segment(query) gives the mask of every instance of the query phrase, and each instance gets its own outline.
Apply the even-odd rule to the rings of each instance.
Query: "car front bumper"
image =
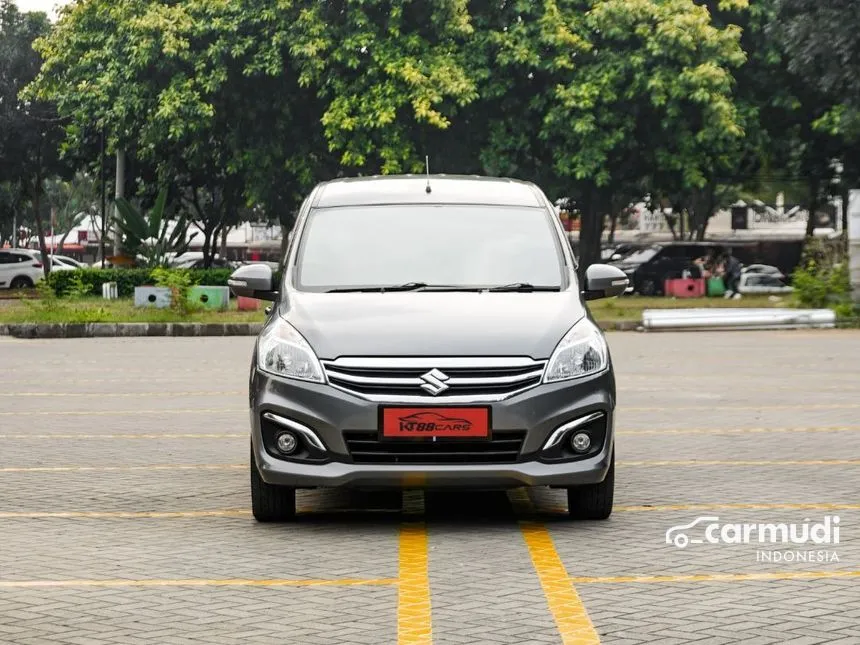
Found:
[[[614,440],[614,421],[615,387],[611,370],[580,380],[537,386],[499,402],[491,402],[493,430],[527,430],[518,462],[499,464],[379,464],[353,463],[343,435],[344,430],[378,430],[380,404],[327,385],[278,378],[254,369],[251,376],[250,415],[254,456],[262,478],[266,483],[301,488],[333,487],[378,488],[505,488],[542,485],[563,487],[603,482],[610,465]],[[266,411],[295,421],[312,430],[326,446],[328,459],[325,463],[309,463],[278,458],[269,453],[263,443],[261,417]],[[539,459],[540,450],[554,430],[567,422],[599,411],[606,415],[605,439],[599,452],[584,459],[552,462]],[[428,398],[427,405],[445,405],[444,399]]]

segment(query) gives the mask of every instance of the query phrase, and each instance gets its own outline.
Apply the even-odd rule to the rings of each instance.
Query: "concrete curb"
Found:
[[[16,338],[33,339],[118,337],[191,337],[214,336],[256,336],[262,329],[264,323],[79,323],[56,323],[50,324],[23,323],[0,325],[0,335],[8,335]]]
[[[257,336],[260,332],[264,323],[49,323],[19,323],[15,324],[0,324],[0,334],[23,339],[92,338],[107,337],[193,337],[216,336]],[[637,321],[624,321],[602,322],[598,321],[598,325],[605,331],[636,331],[641,324]]]

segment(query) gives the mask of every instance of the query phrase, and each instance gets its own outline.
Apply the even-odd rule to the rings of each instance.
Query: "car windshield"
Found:
[[[661,247],[652,247],[650,248],[644,249],[631,254],[623,258],[625,262],[634,263],[643,263],[648,261],[654,257],[659,251]]]
[[[311,212],[303,233],[299,252],[296,285],[302,290],[325,291],[336,289],[381,288],[419,283],[427,287],[482,288],[523,283],[537,287],[561,288],[563,284],[561,248],[546,211],[538,208],[465,205],[386,205],[319,209]]]

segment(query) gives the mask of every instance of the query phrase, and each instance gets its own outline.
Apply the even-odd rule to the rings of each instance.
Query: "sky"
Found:
[[[24,12],[31,11],[43,11],[53,16],[53,10],[56,5],[66,4],[69,0],[16,0],[15,4],[16,4],[20,11]]]

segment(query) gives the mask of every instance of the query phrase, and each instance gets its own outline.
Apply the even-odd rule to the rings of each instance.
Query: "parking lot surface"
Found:
[[[860,643],[860,334],[849,330],[705,334],[610,334],[618,381],[616,509],[609,521],[576,523],[564,520],[564,492],[545,490],[474,493],[386,493],[299,492],[299,521],[288,525],[257,525],[249,516],[247,374],[252,338],[156,338],[26,341],[0,337],[0,643],[297,643],[439,644],[482,643]],[[740,540],[732,524],[811,524],[828,522],[830,542],[787,544]],[[667,530],[709,518],[685,531],[691,542],[682,548],[666,541]],[[720,523],[720,544],[706,540],[707,524]]]

